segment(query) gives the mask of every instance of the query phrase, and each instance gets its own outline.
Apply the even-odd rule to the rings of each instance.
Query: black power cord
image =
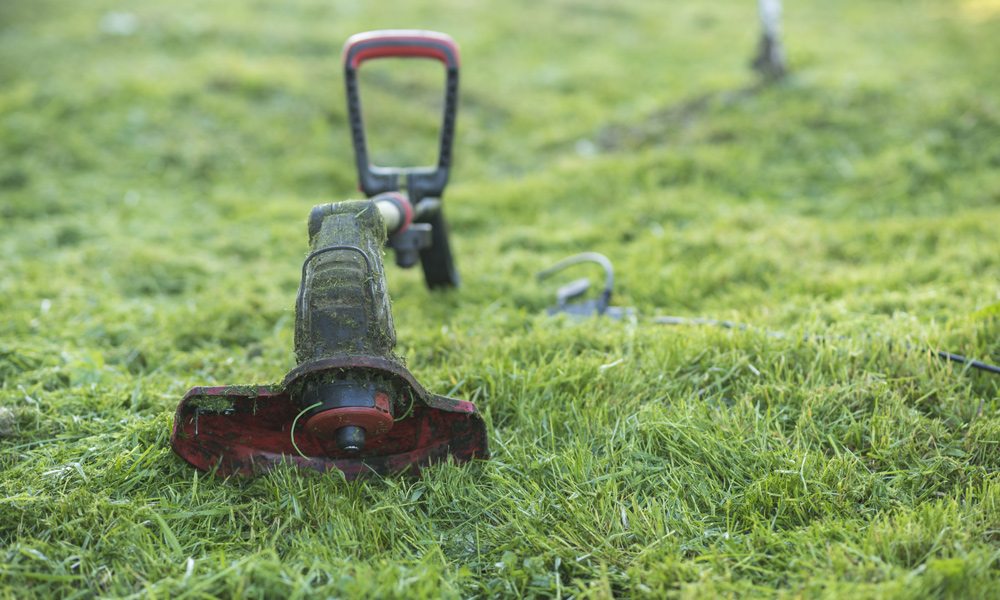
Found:
[[[667,325],[698,325],[713,326],[731,329],[746,330],[752,330],[751,326],[731,321],[702,318],[690,318],[675,316],[659,316],[652,319],[655,323]],[[976,369],[995,374],[1000,375],[1000,367],[958,354],[942,350],[934,349],[932,351],[936,357],[968,366]],[[769,337],[782,338],[788,337],[783,332],[764,331]],[[824,336],[807,335],[803,336],[807,340],[823,340]],[[844,336],[838,336],[837,339],[848,339]]]
[[[577,317],[598,316],[606,315],[612,318],[619,319],[633,314],[633,310],[629,308],[610,306],[614,282],[613,265],[607,257],[597,252],[586,252],[571,256],[538,273],[538,279],[542,280],[571,266],[588,262],[600,264],[605,273],[605,285],[597,299],[585,301],[569,302],[584,295],[589,290],[590,280],[586,278],[577,279],[557,289],[557,306],[548,309],[549,314],[566,313]],[[700,325],[742,330],[755,329],[748,325],[726,320],[672,316],[658,316],[653,318],[653,322],[665,325]],[[1000,366],[987,363],[958,354],[933,348],[934,355],[940,359],[958,363],[993,374],[1000,375]],[[765,331],[767,336],[779,338],[788,337],[784,332]],[[805,335],[805,339],[823,339],[822,336]]]

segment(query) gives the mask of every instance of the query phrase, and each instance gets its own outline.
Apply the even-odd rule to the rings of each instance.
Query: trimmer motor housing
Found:
[[[175,451],[195,467],[225,475],[236,473],[250,475],[286,462],[320,470],[339,469],[349,478],[370,473],[384,474],[419,468],[450,456],[457,461],[488,457],[485,426],[473,403],[430,394],[414,378],[394,353],[395,337],[381,256],[386,233],[383,219],[375,201],[365,200],[323,205],[313,209],[309,224],[312,251],[304,262],[296,309],[295,352],[299,363],[278,386],[197,387],[189,391],[176,412],[172,441]]]

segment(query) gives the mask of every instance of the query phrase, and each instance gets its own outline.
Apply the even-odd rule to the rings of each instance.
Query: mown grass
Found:
[[[989,1],[788,3],[785,26],[793,76],[776,87],[758,88],[747,68],[755,34],[752,2],[405,2],[392,6],[336,1],[198,3],[18,1],[0,3],[0,427],[0,590],[5,596],[298,597],[308,596],[664,596],[991,597],[1000,582],[1000,399],[998,379],[933,359],[924,348],[939,347],[998,362],[1000,281],[1000,7]],[[191,385],[276,382],[292,364],[293,305],[309,207],[355,194],[339,69],[339,45],[353,32],[383,27],[423,27],[450,32],[462,45],[464,61],[456,166],[446,202],[465,286],[455,292],[430,294],[417,271],[388,271],[401,352],[427,388],[475,401],[488,420],[493,459],[468,466],[440,465],[422,475],[347,483],[337,476],[282,470],[254,480],[215,480],[188,468],[167,446],[173,408]],[[551,289],[534,281],[534,272],[581,249],[602,251],[618,266],[617,302],[637,308],[635,322],[573,321],[545,317]],[[409,98],[428,96],[415,79],[402,95],[376,77],[370,101],[385,104],[383,128],[404,132],[387,152],[419,151]],[[747,331],[656,326],[656,314],[725,317],[759,326]],[[136,17],[131,36],[101,32],[112,10]]]

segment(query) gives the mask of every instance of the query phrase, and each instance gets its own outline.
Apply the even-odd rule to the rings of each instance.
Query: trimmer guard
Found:
[[[357,356],[325,359],[304,364],[291,371],[280,386],[239,386],[195,387],[186,394],[176,412],[171,442],[176,453],[199,470],[215,470],[218,475],[255,475],[282,464],[292,464],[321,471],[340,469],[348,480],[371,474],[416,473],[423,467],[451,456],[457,463],[489,456],[484,422],[472,403],[429,393],[400,364],[378,357]],[[305,376],[318,374],[349,375],[354,379],[373,378],[394,380],[410,407],[393,425],[389,432],[368,444],[359,454],[340,451],[333,440],[316,437],[305,428],[300,406],[293,402],[289,389]]]

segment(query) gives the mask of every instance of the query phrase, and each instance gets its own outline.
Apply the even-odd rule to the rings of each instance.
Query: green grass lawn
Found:
[[[995,597],[1000,583],[1000,378],[936,360],[924,349],[937,347],[1000,363],[1000,4],[994,0],[786,2],[785,34],[793,76],[774,87],[757,87],[748,67],[757,36],[754,1],[558,1],[361,3],[344,0],[204,2],[5,0],[0,4],[0,596],[296,597],[645,596]],[[170,451],[168,437],[176,404],[193,385],[275,382],[292,366],[293,303],[307,246],[305,220],[312,205],[356,196],[338,53],[350,33],[386,27],[430,28],[453,34],[464,52],[455,165],[446,204],[464,285],[455,292],[429,293],[418,270],[387,270],[401,352],[426,388],[476,402],[488,423],[492,460],[430,468],[419,478],[397,477],[346,483],[339,475],[282,470],[255,479],[219,480],[195,471]],[[617,266],[616,303],[637,308],[635,322],[546,318],[553,287],[534,281],[536,271],[583,249],[604,252]],[[367,81],[384,157],[417,156],[434,127],[427,117],[439,80],[378,74]],[[662,314],[730,319],[755,325],[750,331],[655,325]]]

